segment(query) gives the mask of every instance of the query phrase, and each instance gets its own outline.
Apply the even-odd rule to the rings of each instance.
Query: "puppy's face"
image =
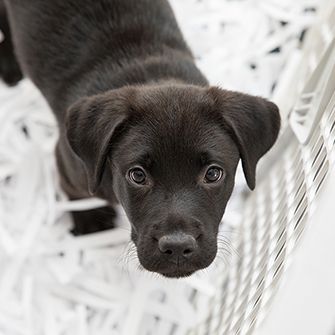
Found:
[[[115,195],[124,208],[132,225],[132,239],[136,246],[139,259],[143,267],[168,277],[182,277],[209,266],[216,256],[218,227],[233,188],[236,168],[241,157],[248,185],[254,189],[256,161],[274,144],[279,128],[278,110],[275,105],[263,99],[212,88],[202,88],[191,86],[156,86],[127,88],[86,99],[78,103],[69,111],[68,138],[73,149],[85,163],[92,192],[102,192],[108,199]]]
[[[147,270],[158,272],[170,277],[183,276],[208,266],[215,258],[217,250],[216,241],[219,223],[222,217],[225,207],[233,188],[235,172],[239,159],[238,148],[231,138],[209,116],[208,103],[195,94],[188,95],[183,92],[171,90],[171,92],[155,92],[157,96],[149,98],[136,108],[138,115],[134,123],[121,139],[110,158],[110,163],[107,168],[113,175],[114,189],[132,224],[132,238],[137,247],[138,256],[141,263]]]

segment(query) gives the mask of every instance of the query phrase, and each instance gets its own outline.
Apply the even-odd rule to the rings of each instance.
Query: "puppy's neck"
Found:
[[[135,85],[172,84],[189,84],[203,86],[209,85],[207,80],[196,66],[192,57],[185,53],[174,51],[169,55],[149,56],[143,59],[135,59],[123,65],[112,63],[108,58],[93,69],[84,74],[78,83],[74,86],[70,103],[72,103],[79,98],[105,92],[112,89],[116,89],[125,86]]]

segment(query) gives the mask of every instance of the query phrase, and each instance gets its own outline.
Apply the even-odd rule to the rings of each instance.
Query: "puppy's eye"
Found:
[[[222,178],[223,174],[223,170],[219,167],[215,166],[212,166],[207,169],[204,180],[207,183],[213,183],[218,181]]]
[[[129,171],[129,176],[131,180],[132,181],[137,184],[142,184],[144,183],[146,179],[146,175],[144,171],[140,168],[134,168]]]

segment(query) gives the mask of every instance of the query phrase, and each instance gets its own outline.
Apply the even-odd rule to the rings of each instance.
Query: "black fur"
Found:
[[[12,43],[9,25],[7,18],[6,10],[3,2],[0,1],[0,29],[2,33],[5,38],[0,44],[0,76],[7,85],[12,86],[17,84],[22,78],[22,74],[20,68],[14,55],[13,45]]]
[[[270,148],[276,140],[280,125],[278,107],[264,99],[209,86],[205,78],[194,64],[194,59],[182,36],[168,2],[163,0],[6,0],[17,58],[23,71],[43,93],[57,117],[61,136],[56,151],[62,186],[69,196],[76,199],[95,195],[108,200],[110,206],[118,202],[123,206],[132,225],[132,238],[136,246],[141,264],[147,269],[172,277],[185,276],[209,265],[215,257],[217,250],[216,241],[219,224],[232,191],[237,164],[241,158],[247,182],[252,190],[255,186],[255,174],[257,162]],[[113,226],[114,210],[110,208],[74,214],[76,234],[87,233]],[[211,184],[204,178],[210,165],[217,166],[223,177]],[[133,167],[141,167],[146,175],[145,182],[138,184],[130,176]],[[11,50],[11,62],[15,62],[14,54]],[[0,54],[0,61],[7,57]]]

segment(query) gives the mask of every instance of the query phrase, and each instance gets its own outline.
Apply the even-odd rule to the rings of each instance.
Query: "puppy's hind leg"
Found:
[[[1,29],[0,38],[0,76],[7,85],[12,86],[17,84],[22,78],[22,73],[14,52],[14,48],[11,36],[9,23],[5,6],[4,1],[0,0],[0,31]]]

